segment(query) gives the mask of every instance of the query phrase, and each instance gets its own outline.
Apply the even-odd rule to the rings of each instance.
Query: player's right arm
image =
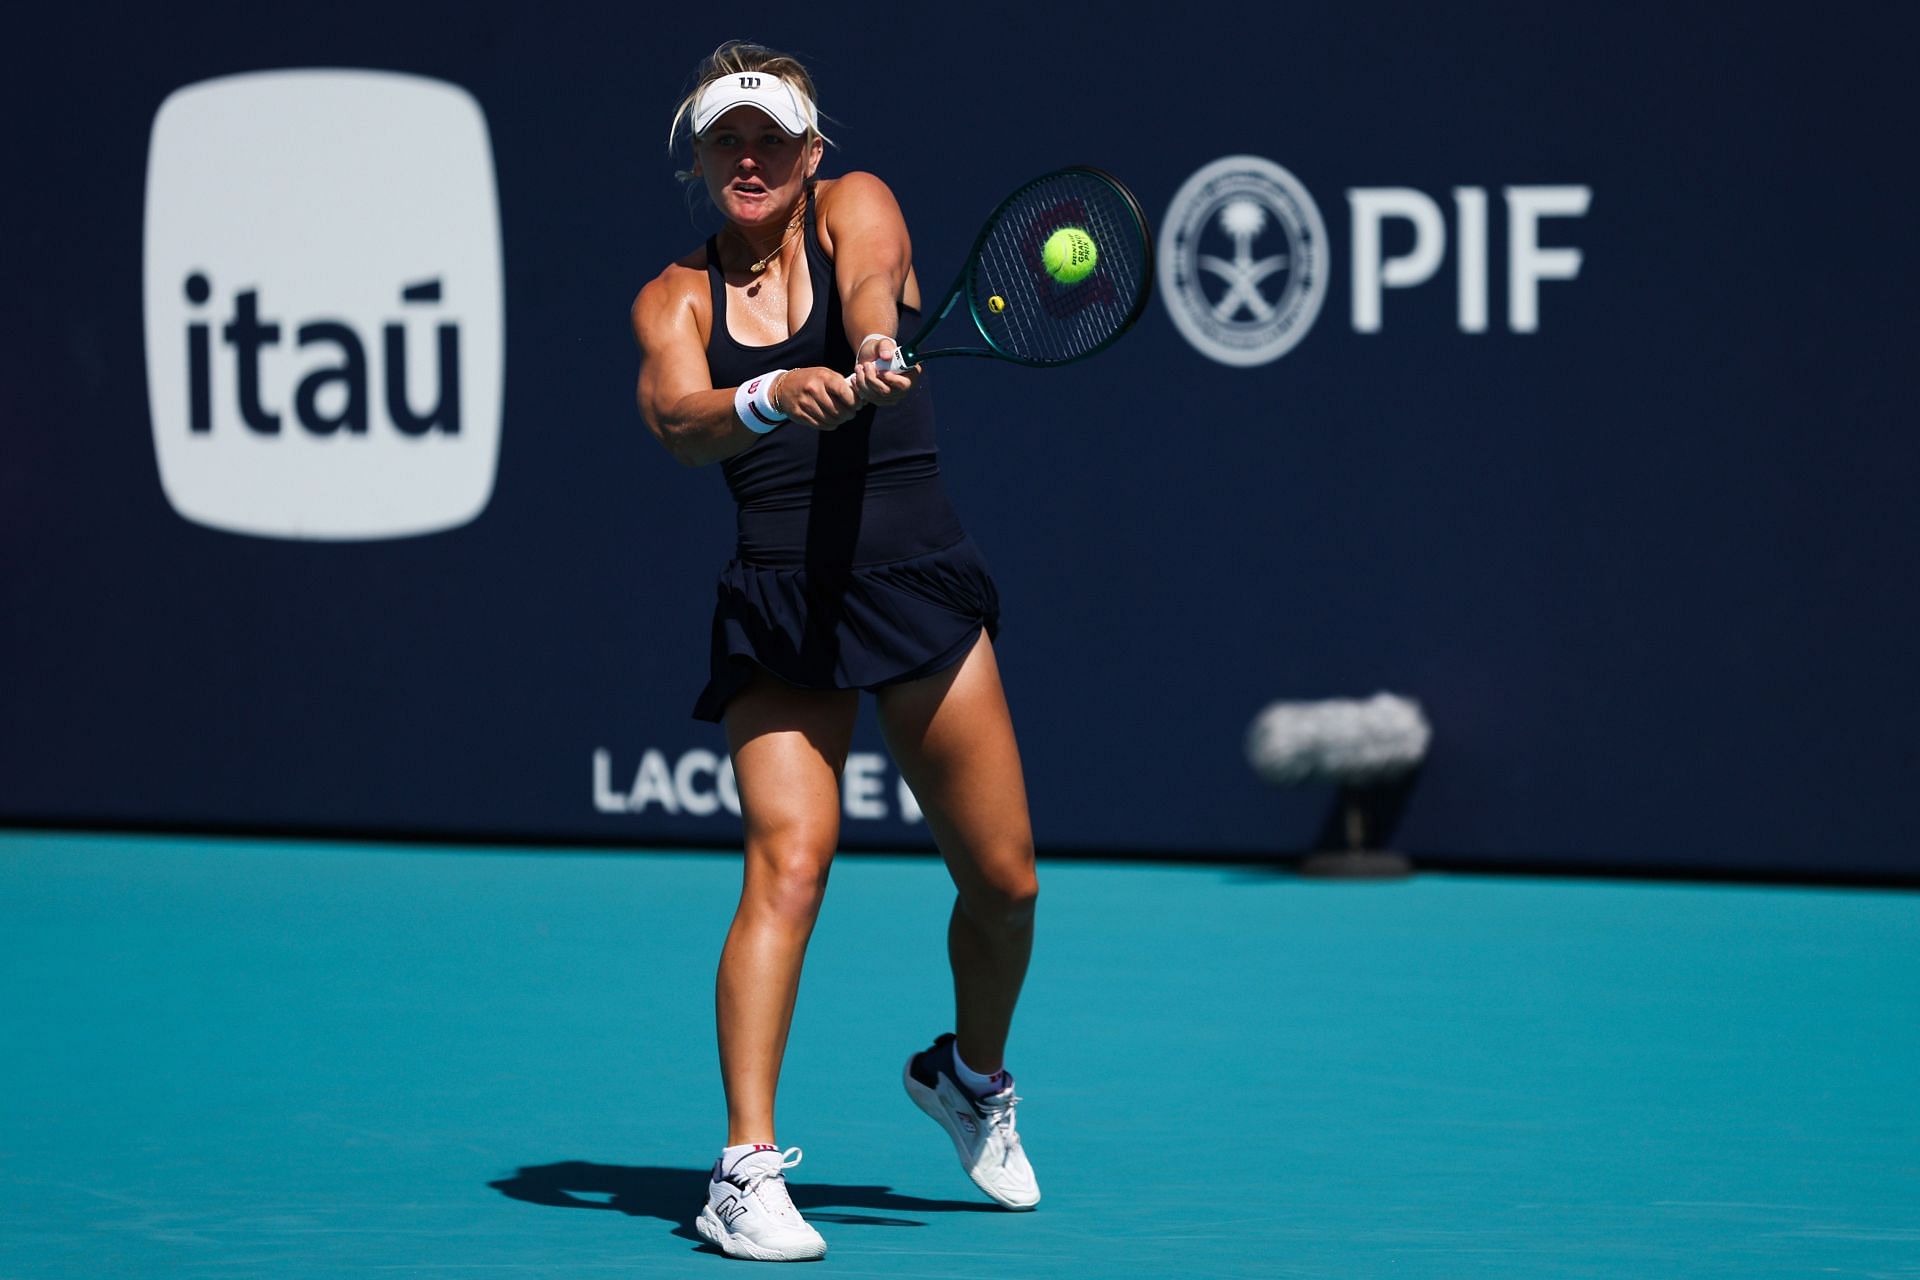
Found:
[[[737,417],[734,387],[714,388],[708,364],[702,321],[708,298],[705,274],[676,263],[643,288],[632,306],[630,317],[641,360],[636,396],[638,407],[649,428],[676,460],[689,467],[723,460],[745,451],[760,437]],[[793,419],[791,425],[829,431],[851,417],[859,404],[844,378],[827,368],[792,369],[775,383],[776,404]]]
[[[632,305],[630,317],[641,360],[637,391],[638,408],[650,429],[676,460],[689,467],[722,460],[744,451],[759,438],[736,417],[733,388],[712,387],[690,273],[676,263],[643,288]]]

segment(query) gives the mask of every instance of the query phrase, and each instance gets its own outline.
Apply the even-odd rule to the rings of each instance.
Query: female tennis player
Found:
[[[1023,774],[992,647],[999,607],[992,578],[949,503],[940,480],[931,401],[917,369],[889,370],[903,316],[912,328],[920,302],[907,229],[890,188],[869,172],[818,178],[824,148],[811,77],[799,61],[758,45],[730,42],[704,61],[670,128],[670,144],[688,124],[696,176],[726,221],[721,231],[644,286],[631,311],[642,360],[636,398],[649,428],[674,457],[690,467],[719,461],[737,506],[738,557],[722,571],[712,629],[711,673],[693,714],[725,724],[745,821],[744,888],[720,958],[715,1005],[729,1128],[696,1228],[733,1257],[787,1261],[824,1256],[826,1244],[793,1206],[782,1176],[801,1156],[777,1147],[773,1104],[802,964],[837,844],[842,770],[862,689],[873,692],[889,750],[916,797],[959,891],[946,936],[954,983],[956,1029],[909,1058],[903,1078],[909,1096],[948,1132],[973,1182],[1004,1207],[1027,1210],[1041,1197],[1015,1127],[1015,1094],[1002,1054],[1031,949],[1037,883]]]

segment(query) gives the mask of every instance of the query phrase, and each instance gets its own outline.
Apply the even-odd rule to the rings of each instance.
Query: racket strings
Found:
[[[1063,363],[1090,354],[1114,339],[1134,319],[1150,283],[1150,249],[1146,229],[1130,197],[1104,176],[1089,170],[1066,170],[1037,180],[1010,197],[983,238],[972,274],[973,309],[984,333],[1001,354],[1033,364]],[[1044,268],[1045,241],[1058,230],[1076,226],[1093,240],[1097,255],[1094,269],[1083,280],[1067,283],[1053,279]]]

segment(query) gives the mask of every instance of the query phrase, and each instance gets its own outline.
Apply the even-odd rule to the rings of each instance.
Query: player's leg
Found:
[[[796,1210],[785,1188],[784,1170],[799,1162],[797,1150],[786,1159],[774,1143],[774,1100],[804,955],[817,915],[838,835],[839,783],[857,706],[857,693],[799,691],[763,674],[728,703],[725,721],[745,823],[745,858],[741,897],[722,954],[716,986],[716,1009],[720,1055],[728,1109],[728,1145],[714,1166],[706,1202],[694,1224],[700,1235],[734,1257],[792,1262],[825,1256],[826,1243]]]
[[[891,751],[923,810],[958,890],[947,934],[954,981],[957,1037],[944,1036],[909,1062],[904,1082],[910,1097],[948,1132],[971,1179],[1006,1208],[1031,1209],[1041,1196],[1014,1126],[1012,1077],[1002,1073],[1005,1042],[1031,953],[1037,881],[1022,769],[990,639],[983,635],[965,660],[943,673],[880,691],[880,717]]]
[[[763,674],[728,703],[725,720],[745,826],[745,861],[741,896],[720,960],[716,996],[720,1056],[728,1108],[729,1144],[774,1143],[774,1097],[806,946],[815,922],[838,837],[840,805],[839,774],[846,758],[857,707],[856,691],[802,691]]]
[[[1014,733],[990,640],[984,635],[961,663],[933,676],[883,689],[879,694],[880,720],[891,752],[920,805],[958,890],[947,937],[955,984],[957,1038],[966,1064],[988,1075],[1001,1069],[1007,1034],[1031,953],[1037,883],[1024,780]]]

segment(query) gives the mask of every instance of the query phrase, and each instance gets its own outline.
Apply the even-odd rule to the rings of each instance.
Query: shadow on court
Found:
[[[706,1196],[708,1169],[618,1166],[578,1161],[563,1162],[521,1168],[514,1176],[487,1184],[510,1198],[553,1207],[612,1210],[639,1217],[651,1217],[675,1224],[673,1234],[716,1252],[694,1231],[693,1222]],[[813,1222],[894,1227],[921,1227],[927,1224],[912,1218],[832,1211],[846,1208],[918,1213],[951,1212],[997,1212],[997,1206],[982,1202],[925,1199],[899,1194],[883,1186],[805,1183],[788,1187],[795,1205]]]

